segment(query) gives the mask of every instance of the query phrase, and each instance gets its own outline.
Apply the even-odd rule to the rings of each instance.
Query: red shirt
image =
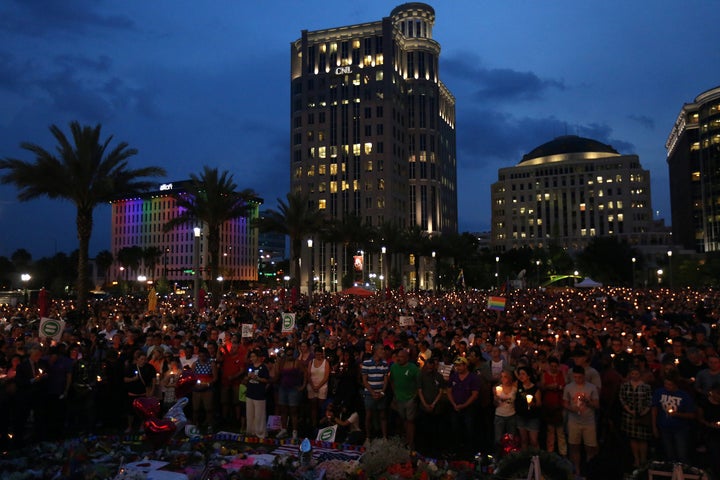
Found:
[[[242,372],[246,369],[247,364],[246,360],[247,352],[244,346],[240,345],[235,353],[231,351],[224,354],[222,364],[221,381],[223,385],[239,385],[241,382],[241,375],[231,380],[230,379]]]

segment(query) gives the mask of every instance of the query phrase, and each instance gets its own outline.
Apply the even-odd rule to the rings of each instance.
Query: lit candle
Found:
[[[526,399],[528,406],[532,403],[533,399],[533,395],[529,394],[527,394],[526,397]]]
[[[102,381],[102,377],[99,375],[96,377],[97,381],[97,382],[101,382]]]
[[[497,385],[495,388],[496,393],[498,396],[502,393],[503,387],[501,385]]]

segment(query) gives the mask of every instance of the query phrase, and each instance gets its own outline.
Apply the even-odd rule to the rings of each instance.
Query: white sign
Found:
[[[284,333],[293,331],[295,328],[295,319],[296,313],[282,313],[282,332]]]
[[[162,191],[172,190],[173,189],[173,185],[172,183],[168,183],[166,184],[162,184],[159,186],[159,190]]]
[[[50,338],[54,340],[59,342],[61,338],[66,323],[62,320],[53,319],[44,317],[41,320],[39,327],[39,338]]]
[[[352,67],[350,66],[343,66],[342,67],[338,67],[334,70],[336,75],[348,74],[352,73]]]
[[[316,440],[326,442],[334,442],[336,437],[337,429],[337,425],[332,425],[334,426],[324,428],[318,430],[318,432]]]
[[[252,324],[242,324],[241,332],[241,336],[244,338],[249,338],[253,336],[254,329],[254,325]]]
[[[399,319],[399,324],[401,327],[414,325],[415,324],[414,317],[410,316],[400,316]]]

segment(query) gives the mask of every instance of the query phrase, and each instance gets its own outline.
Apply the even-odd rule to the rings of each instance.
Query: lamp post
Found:
[[[138,282],[141,286],[141,293],[144,288],[143,287],[145,284],[146,286],[147,278],[145,275],[138,275],[137,280]]]
[[[310,258],[310,266],[308,274],[308,293],[309,303],[312,304],[313,289],[314,279],[314,270],[313,239],[309,238],[307,241],[307,245],[309,250]]]
[[[194,263],[194,283],[193,287],[194,291],[194,305],[196,309],[198,308],[200,296],[199,297],[200,281],[200,251],[201,227],[193,227],[194,239],[193,257]]]
[[[668,274],[669,288],[672,289],[673,287],[673,280],[672,259],[672,254],[673,254],[672,250],[668,250],[667,252],[668,260]]]
[[[23,282],[24,288],[24,304],[27,306],[29,300],[28,283],[31,279],[31,275],[27,273],[23,273],[20,277],[22,282]]]
[[[498,256],[495,257],[496,266],[496,270],[495,274],[496,280],[496,287],[500,288],[499,287],[499,265],[500,257]]]
[[[537,287],[539,290],[540,286],[540,266],[541,262],[540,260],[536,260],[536,279]]]
[[[384,278],[385,278],[383,266],[384,257],[387,251],[385,246],[381,246],[380,267],[380,273],[381,289],[384,289]]]
[[[662,269],[658,269],[657,271],[658,285],[660,286],[662,282],[662,277],[663,273],[664,273]]]
[[[631,262],[632,260],[632,282],[631,287],[634,288],[635,288],[635,273],[636,257],[632,257]]]
[[[170,252],[170,248],[166,247],[164,250],[164,277],[166,281],[168,277],[168,268],[167,264],[168,260],[168,253]]]
[[[433,260],[433,288],[437,293],[437,266],[436,253],[434,250],[431,252],[431,256]]]

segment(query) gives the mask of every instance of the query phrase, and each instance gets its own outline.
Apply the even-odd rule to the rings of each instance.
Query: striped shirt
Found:
[[[385,360],[375,361],[374,357],[371,357],[370,359],[363,361],[361,371],[362,375],[366,375],[368,383],[372,390],[383,390],[385,378],[389,371],[389,365]]]

